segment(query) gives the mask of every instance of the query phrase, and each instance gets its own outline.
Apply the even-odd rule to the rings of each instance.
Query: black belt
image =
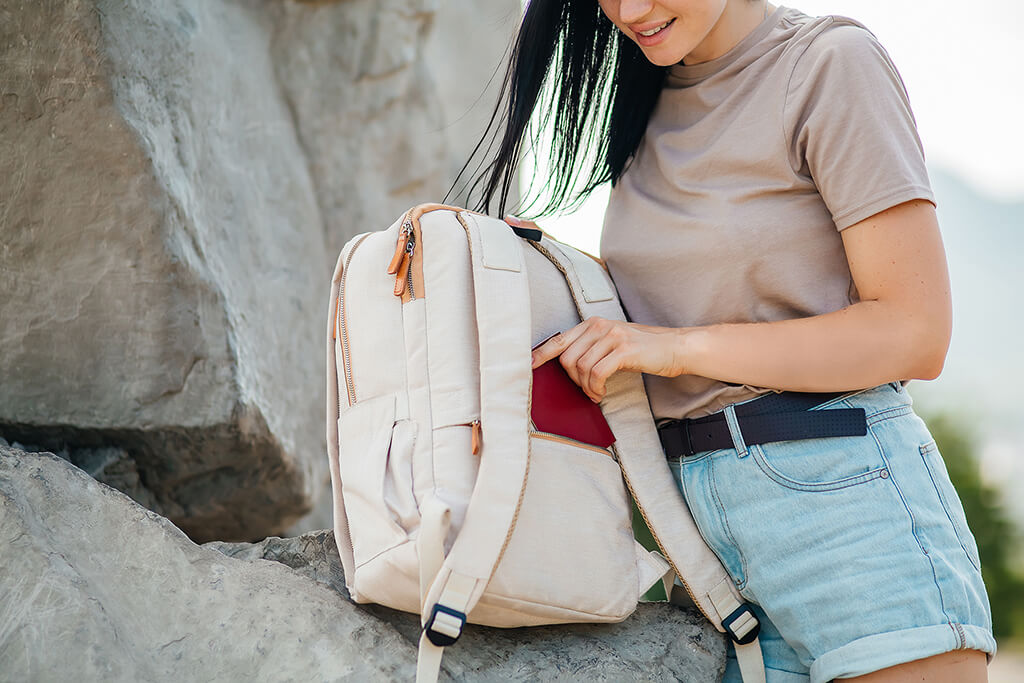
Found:
[[[768,394],[734,407],[742,438],[747,445],[778,441],[823,437],[862,436],[868,433],[864,408],[850,408],[819,410],[811,409],[850,392],[822,393],[783,392]],[[666,456],[670,458],[689,455],[700,452],[734,447],[734,445],[724,413],[720,411],[704,417],[663,422],[657,427]]]

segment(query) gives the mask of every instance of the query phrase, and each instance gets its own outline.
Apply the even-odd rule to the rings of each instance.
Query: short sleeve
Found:
[[[784,120],[791,165],[797,173],[811,177],[840,231],[874,214],[911,199],[922,198],[935,203],[927,173],[923,149],[904,84],[888,54],[872,33],[860,25],[835,16],[812,40],[795,62],[786,94]]]

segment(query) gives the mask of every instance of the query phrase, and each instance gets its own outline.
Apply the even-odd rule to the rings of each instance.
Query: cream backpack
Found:
[[[514,229],[501,220],[456,207],[427,203],[411,208],[386,230],[359,234],[344,246],[333,276],[328,329],[327,433],[334,506],[335,534],[349,592],[355,602],[371,602],[422,615],[417,681],[436,681],[444,648],[457,642],[465,623],[510,627],[573,622],[619,622],[631,615],[642,595],[659,580],[682,587],[710,622],[733,638],[746,683],[765,680],[755,617],[698,531],[668,469],[639,373],[619,372],[610,378],[600,407],[617,441],[606,449],[535,430],[530,419],[532,346],[590,316],[625,319],[612,282],[598,261],[539,232]],[[631,523],[631,493],[662,552],[648,552],[634,538]]]

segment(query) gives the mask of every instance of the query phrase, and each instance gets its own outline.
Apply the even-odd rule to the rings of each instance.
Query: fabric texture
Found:
[[[977,546],[934,439],[913,409],[911,397],[898,382],[840,396],[815,409],[864,408],[870,430],[866,436],[797,440],[744,446],[741,434],[734,435],[734,446],[670,460],[673,473],[702,535],[724,564],[745,599],[757,605],[768,683],[801,681],[826,682],[838,677],[850,677],[956,649],[979,649],[993,656],[997,647],[991,631],[991,609],[982,578]],[[739,682],[739,671],[730,649],[724,681]]]
[[[924,154],[903,82],[884,48],[867,28],[852,19],[836,16],[811,17],[794,8],[779,7],[729,52],[706,63],[670,66],[662,91],[636,155],[610,194],[600,248],[630,320],[638,323],[676,327],[780,320],[812,316],[837,310],[859,300],[846,259],[840,232],[877,212],[912,199],[934,200],[925,166]],[[692,376],[672,378],[644,376],[655,418],[698,417],[771,390]]]

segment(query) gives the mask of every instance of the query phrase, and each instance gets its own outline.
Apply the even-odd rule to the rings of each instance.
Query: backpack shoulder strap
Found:
[[[528,281],[522,250],[522,241],[503,221],[460,210],[454,215],[467,233],[472,264],[474,305],[479,339],[480,411],[481,446],[479,470],[463,523],[454,544],[425,592],[421,617],[424,629],[420,642],[418,681],[436,680],[443,647],[453,644],[460,636],[468,614],[478,602],[506,546],[515,523],[526,482],[529,456],[529,396],[531,381],[531,319]],[[438,551],[421,547],[421,555],[441,559]],[[444,534],[429,532],[436,545]],[[443,520],[443,510],[435,516]]]
[[[672,567],[697,606],[719,631],[727,632],[734,640],[745,683],[765,680],[757,634],[759,624],[720,561],[703,539],[684,500],[680,494],[664,457],[650,457],[663,454],[640,373],[618,371],[609,378],[601,408],[616,438],[615,447],[626,483],[644,519]],[[583,253],[545,236],[535,247],[556,264],[565,275],[582,320],[595,316],[617,320],[626,320],[608,273]]]

